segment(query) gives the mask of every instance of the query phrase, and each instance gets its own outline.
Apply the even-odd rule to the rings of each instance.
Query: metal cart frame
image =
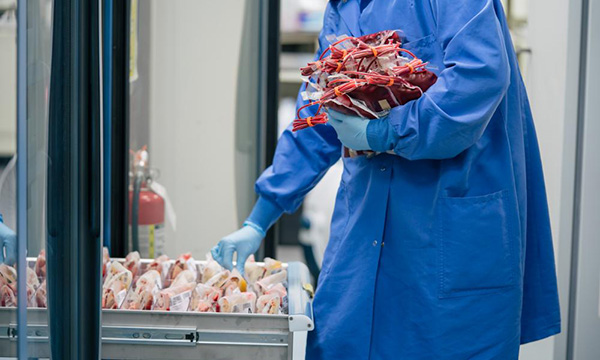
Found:
[[[272,359],[293,360],[294,338],[304,331],[311,331],[314,327],[311,294],[305,290],[305,285],[310,283],[309,271],[303,263],[291,262],[286,265],[288,273],[288,289],[289,315],[239,314],[150,311],[128,310],[102,310],[102,345],[101,350],[103,359],[200,359],[229,360]],[[50,358],[47,309],[31,309],[27,313],[28,355],[35,358]],[[17,314],[15,308],[0,308],[0,356],[17,356]]]

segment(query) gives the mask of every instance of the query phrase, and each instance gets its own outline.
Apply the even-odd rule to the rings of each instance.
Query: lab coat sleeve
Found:
[[[437,159],[452,158],[471,146],[480,138],[506,92],[510,81],[510,69],[501,27],[492,0],[470,0],[440,1],[432,0],[432,9],[437,25],[436,37],[442,49],[444,69],[440,72],[437,82],[418,99],[401,106],[393,108],[386,118],[370,121],[367,131],[369,144],[373,150],[382,151],[394,150],[395,153],[408,159]]]
[[[297,209],[306,195],[319,181],[330,167],[337,162],[341,155],[341,144],[337,137],[335,130],[328,124],[320,125],[301,130],[297,132],[292,132],[291,123],[279,138],[272,164],[264,171],[255,184],[255,188],[261,203],[269,202],[270,206],[264,208],[279,209],[279,214],[275,211],[271,211],[271,218],[266,221],[262,221],[262,225],[270,226],[282,212],[291,213]],[[315,115],[317,105],[303,110],[299,115],[304,118]],[[299,92],[296,106],[297,108],[307,103],[301,96],[307,85],[303,85]],[[321,42],[317,54],[317,58],[327,45]]]

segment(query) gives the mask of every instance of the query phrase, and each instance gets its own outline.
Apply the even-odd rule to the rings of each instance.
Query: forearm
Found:
[[[259,227],[254,229],[256,229],[264,234],[280,217],[283,214],[284,210],[275,203],[261,196],[258,199],[254,206],[252,211],[246,220],[246,223],[250,223]]]
[[[386,118],[371,121],[367,130],[368,143],[374,151],[392,151],[408,159],[440,159],[453,157],[471,146],[480,138],[506,92],[510,79],[510,69],[502,33],[491,1],[481,1],[470,6],[461,6],[462,12],[475,12],[474,15],[464,14],[456,14],[463,22],[456,23],[453,18],[444,17],[440,22],[438,31],[439,41],[443,46],[443,62],[445,67],[441,72],[436,83],[419,99],[392,109]],[[484,34],[479,30],[484,27],[488,29]]]

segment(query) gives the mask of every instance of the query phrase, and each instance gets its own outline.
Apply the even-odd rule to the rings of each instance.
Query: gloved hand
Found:
[[[229,270],[233,270],[233,253],[237,252],[237,260],[236,267],[241,274],[244,274],[244,265],[248,257],[258,250],[265,235],[264,230],[259,226],[253,223],[246,221],[242,228],[227,236],[220,240],[216,246],[212,248],[211,253],[213,258],[224,267]]]
[[[0,222],[0,263],[5,263],[9,265],[13,265],[16,261],[17,253],[16,255],[17,247],[17,238],[15,232],[8,227],[4,223]]]
[[[344,146],[354,150],[372,150],[368,143],[367,136],[367,126],[370,120],[366,120],[358,116],[346,115],[334,110],[328,109],[327,112],[329,119],[329,123],[333,126],[337,133],[338,138]]]

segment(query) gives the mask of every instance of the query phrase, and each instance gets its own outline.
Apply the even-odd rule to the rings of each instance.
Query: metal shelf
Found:
[[[318,39],[319,32],[299,31],[301,32],[282,32],[281,35],[280,41],[282,45],[305,44],[311,44],[315,43]]]
[[[300,74],[298,70],[293,70],[281,69],[279,75],[279,81],[283,83],[298,83],[298,84],[302,83],[302,79]]]
[[[280,56],[280,69],[279,78],[280,82],[289,83],[301,83],[302,81],[299,69],[304,66],[309,62],[313,60],[315,54],[309,53],[302,53],[282,52]]]

